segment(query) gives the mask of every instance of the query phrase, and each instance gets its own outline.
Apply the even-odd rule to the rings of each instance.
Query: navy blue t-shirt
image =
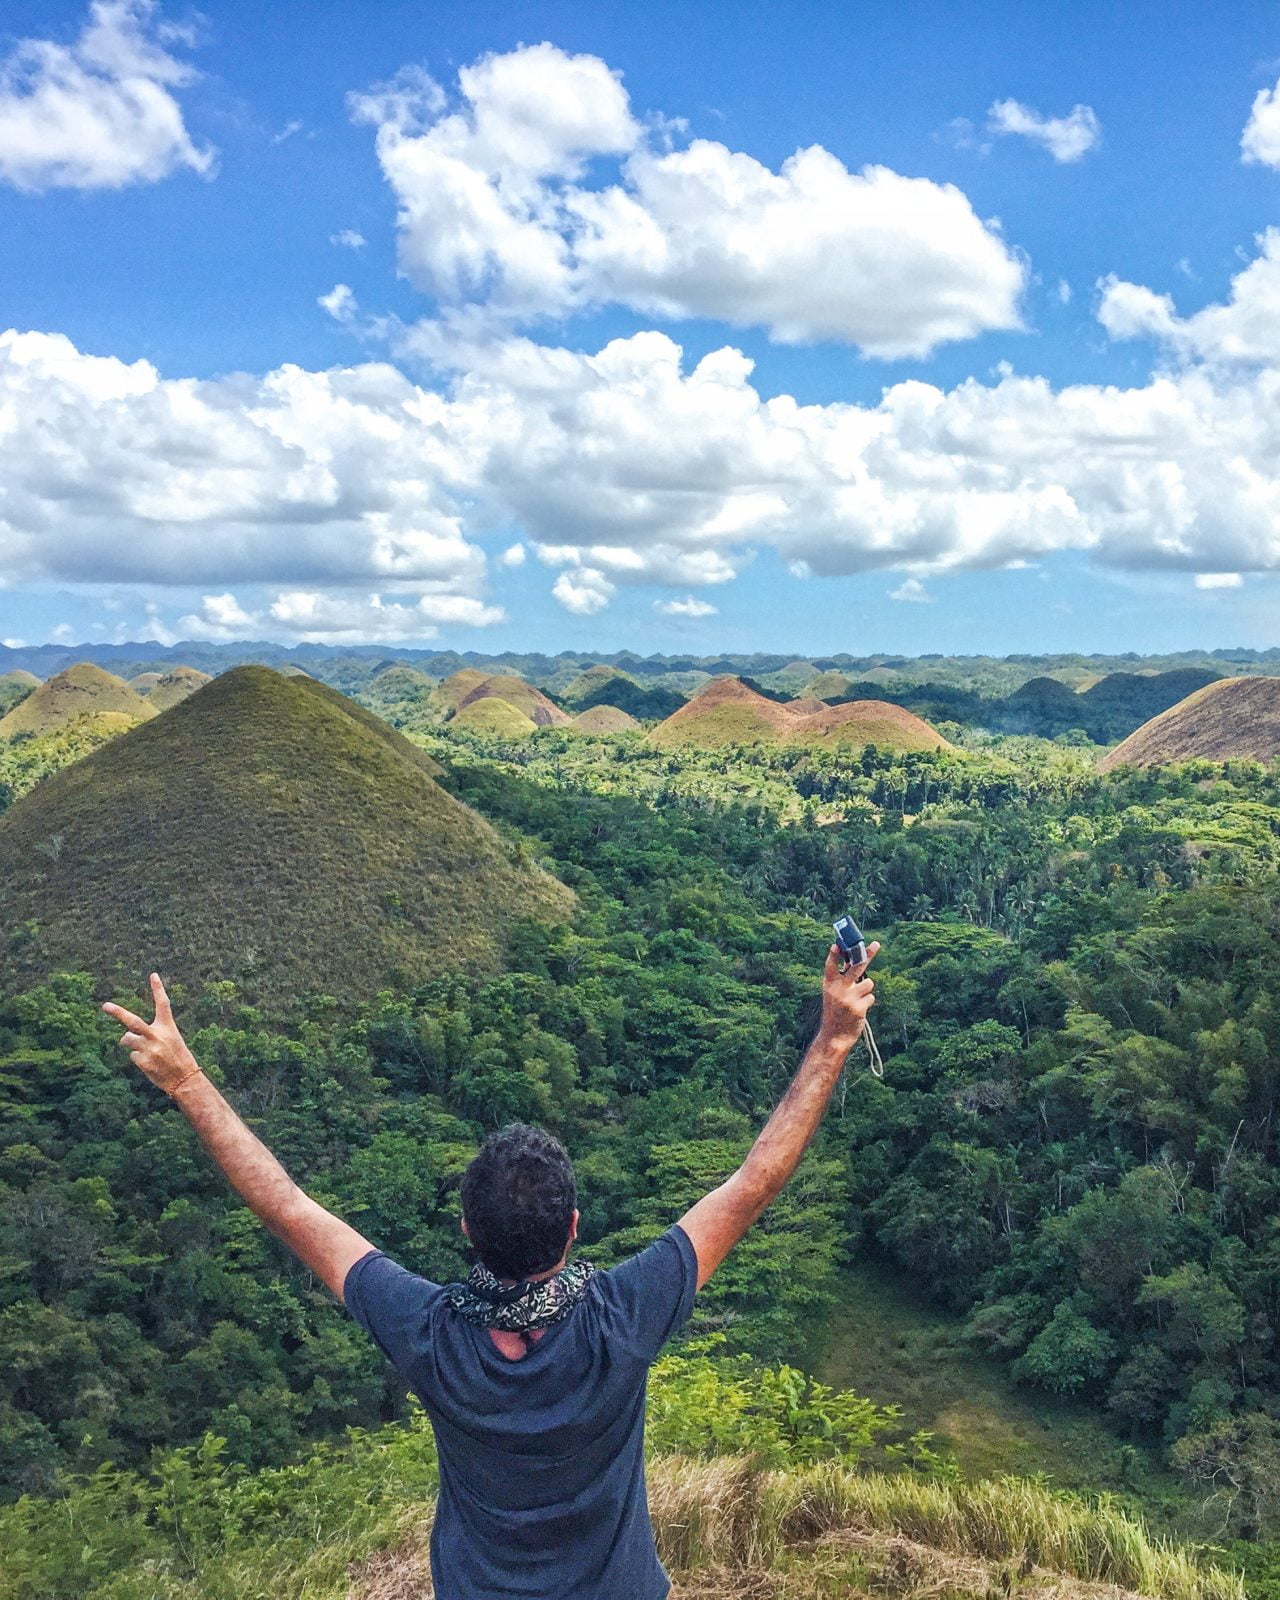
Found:
[[[345,1306],[417,1393],[432,1423],[438,1447],[440,1486],[431,1543],[431,1567],[438,1600],[664,1600],[670,1583],[656,1553],[644,1487],[643,1442],[647,1371],[665,1343],[689,1318],[697,1283],[696,1255],[686,1232],[676,1224],[645,1250],[589,1280],[583,1298],[517,1360],[501,1355],[485,1328],[471,1324],[447,1305],[440,1285],[414,1275],[377,1250],[353,1264],[344,1283]]]

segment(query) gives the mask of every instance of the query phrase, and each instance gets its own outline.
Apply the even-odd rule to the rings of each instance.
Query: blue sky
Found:
[[[9,3],[0,40],[0,326],[17,332],[0,347],[0,639],[359,638],[471,648],[860,651],[1154,650],[1277,643],[1273,622],[1280,544],[1280,233],[1280,20],[1264,5],[328,5]]]

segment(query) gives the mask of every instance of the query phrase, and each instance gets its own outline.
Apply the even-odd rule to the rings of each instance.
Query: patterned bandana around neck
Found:
[[[447,1303],[468,1321],[487,1328],[523,1334],[547,1327],[563,1319],[582,1298],[596,1269],[587,1261],[574,1261],[550,1278],[536,1282],[524,1282],[505,1288],[486,1267],[478,1263],[473,1267],[466,1281],[446,1286],[444,1293]]]

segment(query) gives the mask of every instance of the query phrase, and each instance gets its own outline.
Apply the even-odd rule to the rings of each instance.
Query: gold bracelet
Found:
[[[203,1072],[203,1069],[197,1064],[191,1070],[175,1083],[167,1088],[166,1092],[172,1097],[176,1094],[176,1090],[188,1081],[194,1076]]]

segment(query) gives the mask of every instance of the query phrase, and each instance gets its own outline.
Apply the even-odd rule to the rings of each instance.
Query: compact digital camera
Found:
[[[866,962],[868,958],[867,949],[863,935],[851,916],[843,915],[833,925],[835,939],[847,963],[851,965],[859,965]]]

